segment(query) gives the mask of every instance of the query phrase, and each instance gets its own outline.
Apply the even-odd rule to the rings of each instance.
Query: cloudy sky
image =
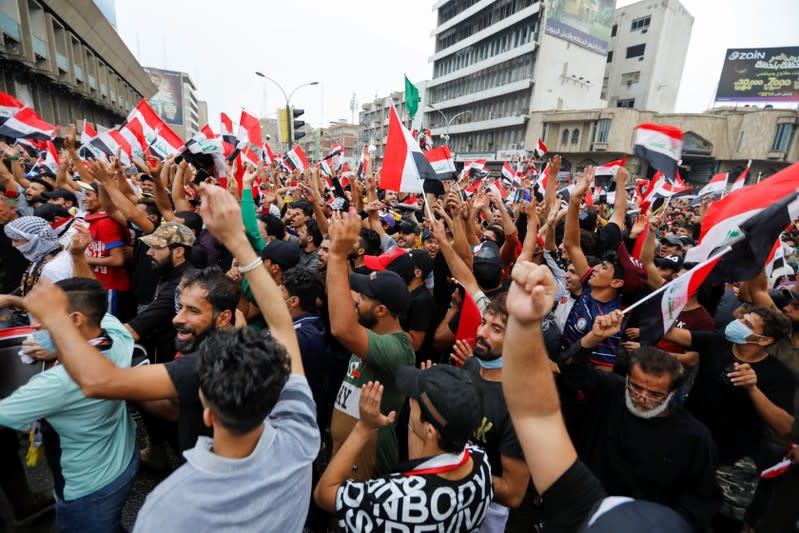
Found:
[[[120,35],[143,65],[189,72],[198,89],[198,97],[209,102],[209,119],[213,127],[218,127],[218,113],[225,110],[236,120],[242,106],[260,115],[271,116],[286,101],[277,87],[254,75],[256,69],[277,80],[288,93],[300,84],[319,81],[319,86],[301,88],[292,98],[292,104],[306,109],[306,120],[314,125],[338,119],[352,120],[350,105],[354,93],[358,105],[403,88],[403,72],[413,81],[431,78],[433,43],[430,33],[436,21],[432,0],[407,0],[401,3],[370,0],[296,0],[292,1],[192,0],[116,0],[117,25]],[[795,23],[799,20],[799,0],[680,0],[695,19],[676,111],[699,112],[711,105],[726,49],[732,47],[799,45]],[[619,0],[617,6],[632,4],[632,0]]]

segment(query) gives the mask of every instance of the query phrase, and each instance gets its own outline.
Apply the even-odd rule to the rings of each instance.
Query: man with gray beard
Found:
[[[599,480],[609,495],[648,500],[670,507],[679,513],[698,531],[707,530],[721,503],[721,493],[715,477],[715,469],[718,461],[716,447],[708,429],[672,399],[682,380],[682,367],[678,360],[660,349],[645,345],[631,352],[627,378],[615,374],[597,371],[588,363],[594,346],[619,332],[623,316],[619,310],[596,318],[591,331],[563,355],[558,382],[561,396],[570,409],[563,411],[567,426],[579,455]]]

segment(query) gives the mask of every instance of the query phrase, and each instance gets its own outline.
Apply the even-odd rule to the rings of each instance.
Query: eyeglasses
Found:
[[[668,393],[648,390],[630,381],[629,375],[626,380],[626,387],[629,392],[646,401],[655,403],[659,403],[663,401],[668,397]]]

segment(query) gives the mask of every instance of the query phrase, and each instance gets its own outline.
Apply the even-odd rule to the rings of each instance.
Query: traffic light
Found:
[[[300,139],[307,134],[303,131],[299,131],[305,124],[305,122],[301,120],[295,120],[304,114],[304,109],[292,108],[292,137],[295,141]]]
[[[288,143],[290,138],[289,111],[287,107],[282,107],[277,110],[278,122],[278,143]]]

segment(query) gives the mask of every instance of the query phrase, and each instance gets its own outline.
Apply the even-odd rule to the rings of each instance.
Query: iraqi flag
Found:
[[[615,160],[600,166],[595,167],[595,177],[602,176],[615,176],[620,168],[624,167],[626,160],[626,154],[621,159]]]
[[[80,140],[81,145],[78,151],[80,157],[86,158],[88,157],[92,157],[96,159],[106,159],[105,154],[90,143],[98,136],[97,132],[89,120],[84,119],[83,126],[81,133]]]
[[[488,185],[487,190],[488,192],[492,192],[496,194],[503,199],[510,193],[502,184],[500,179],[496,179]]]
[[[539,137],[536,144],[535,148],[533,150],[533,154],[535,159],[542,159],[545,154],[548,153],[548,149],[540,137]]]
[[[158,158],[163,159],[173,155],[177,155],[183,148],[184,144],[182,140],[155,112],[150,106],[143,98],[127,117],[127,121],[131,121],[138,118],[142,126],[144,136],[148,151]]]
[[[56,128],[43,120],[33,109],[27,107],[23,107],[7,118],[0,127],[0,135],[15,138],[24,138],[47,141],[52,140]]]
[[[256,166],[262,157],[261,153],[263,144],[260,121],[253,115],[243,110],[242,110],[237,137],[238,141],[236,146],[241,152],[242,162]]]
[[[301,172],[308,168],[309,164],[305,154],[299,145],[295,145],[292,149],[287,152],[285,161],[292,170],[297,170]]]
[[[683,140],[683,132],[676,127],[647,123],[637,125],[634,151],[637,156],[647,161],[655,169],[662,172],[671,183],[675,180],[678,163],[681,159]]]
[[[236,147],[238,140],[234,132],[234,125],[229,116],[224,113],[220,113],[220,135],[222,139],[225,157],[229,160],[233,160],[237,154]]]
[[[686,254],[686,261],[697,262],[705,260],[715,250],[725,245],[741,236],[741,224],[778,202],[793,195],[799,187],[799,163],[795,163],[757,184],[729,193],[724,198],[711,203],[702,221],[698,245],[690,249]],[[767,241],[766,246],[770,248],[778,237],[779,233]],[[779,228],[782,229],[789,224],[789,220]],[[768,250],[763,258],[767,258]]]
[[[717,194],[725,191],[729,176],[727,172],[715,174],[712,179],[700,190],[698,194],[701,197],[710,194]]]
[[[456,340],[464,340],[473,346],[475,342],[477,332],[482,320],[482,315],[471,294],[458,282],[457,286],[462,295],[463,302],[460,317],[455,335]]]
[[[120,159],[123,164],[130,164],[130,146],[122,135],[116,129],[104,131],[98,134],[96,138],[91,141],[90,146],[101,152],[107,157],[115,156],[119,150],[120,155]]]
[[[436,174],[416,141],[402,124],[399,119],[396,109],[392,106],[389,112],[389,119],[388,132],[379,186],[385,190],[423,194],[423,189],[422,179],[436,179]]]
[[[629,308],[640,307],[639,317],[640,337],[640,344],[654,346],[672,326],[687,303],[724,256],[716,256],[699,264],[687,272],[666,284],[643,300]]]
[[[435,172],[434,179],[441,180],[454,179],[456,171],[453,157],[447,144],[439,147],[428,150],[423,154],[428,161]]]
[[[24,107],[24,105],[12,96],[8,94],[0,92],[0,125],[1,125],[12,116]]]
[[[515,183],[516,174],[513,170],[509,162],[505,161],[502,168],[502,177],[510,183]]]
[[[783,244],[780,237],[775,243],[766,261],[764,268],[766,277],[770,279],[774,271],[785,266],[785,258]]]
[[[271,148],[268,143],[264,143],[263,148],[263,159],[264,163],[268,166],[272,164],[275,160],[275,156]],[[223,142],[223,156],[224,154],[224,139]]]
[[[55,176],[60,163],[55,146],[51,141],[45,141],[46,146],[35,166],[44,166],[51,172],[53,177]]]
[[[483,173],[486,164],[486,160],[476,160],[474,161],[469,161],[465,162],[462,172],[462,176],[470,175],[471,176],[478,175]]]
[[[739,175],[733,183],[730,192],[733,192],[744,187],[745,185],[748,174],[751,165],[751,161],[750,159],[743,172]]]
[[[202,168],[208,167],[209,157],[213,167],[214,173],[218,178],[222,178],[226,177],[226,167],[224,155],[224,150],[222,138],[214,133],[207,123],[201,130],[185,143],[185,147],[188,152],[200,158],[189,158],[199,163],[195,166]]]
[[[357,173],[358,178],[362,180],[365,179],[366,175],[369,171],[368,166],[368,150],[366,145],[364,145],[361,151]]]

